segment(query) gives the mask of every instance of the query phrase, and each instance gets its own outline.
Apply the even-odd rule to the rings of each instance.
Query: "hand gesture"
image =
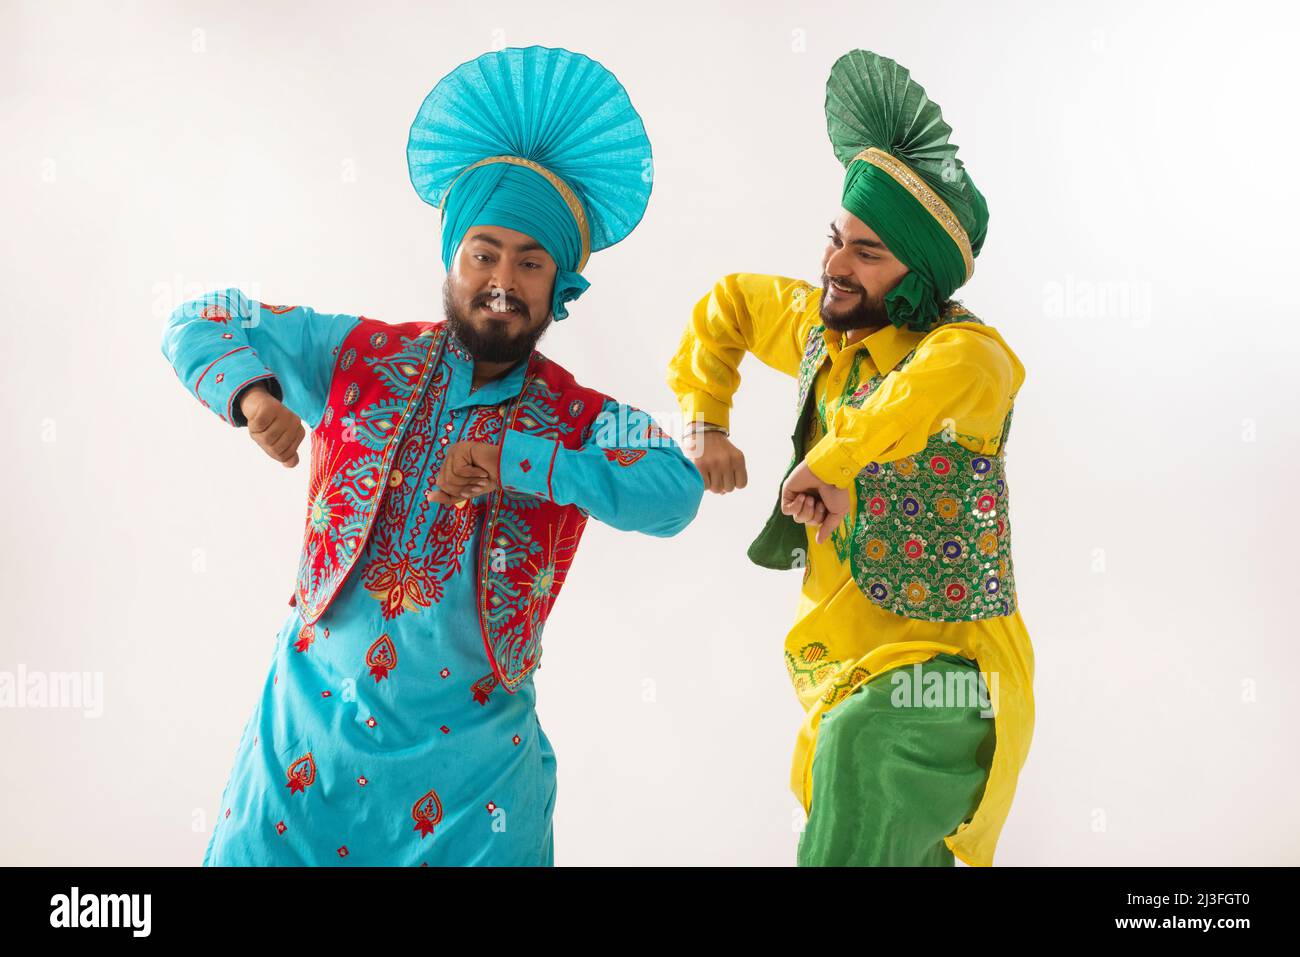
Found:
[[[747,487],[747,477],[744,455],[722,432],[709,430],[691,433],[686,436],[682,448],[687,457],[694,463],[704,479],[706,489],[717,494],[722,494]]]
[[[796,522],[819,526],[816,543],[823,543],[841,523],[848,513],[850,502],[850,491],[823,482],[807,467],[806,460],[799,464],[783,484],[781,496],[781,511],[794,518]]]
[[[451,444],[448,448],[442,465],[435,480],[437,488],[425,494],[429,501],[459,508],[469,499],[494,490],[500,487],[500,446],[491,443],[475,441],[464,441]]]
[[[276,399],[263,384],[259,382],[248,388],[241,398],[239,407],[246,420],[249,435],[270,457],[290,468],[295,467],[299,460],[297,450],[306,434],[305,429],[298,416]]]

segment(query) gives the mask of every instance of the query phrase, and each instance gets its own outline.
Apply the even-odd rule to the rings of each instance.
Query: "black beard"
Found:
[[[530,357],[537,344],[552,322],[551,316],[534,328],[512,336],[498,328],[495,324],[485,333],[480,332],[458,311],[452,298],[449,282],[445,282],[443,290],[443,305],[449,331],[454,335],[476,361],[493,362],[517,362]],[[525,321],[529,318],[529,310],[521,300],[508,295],[504,297],[506,304],[514,307]],[[493,297],[489,294],[483,294],[471,300],[471,310],[489,304]]]
[[[828,276],[822,275],[823,295],[819,311],[822,321],[828,329],[838,332],[846,332],[854,329],[879,327],[890,324],[886,305],[882,299],[873,299],[869,293],[860,287],[856,290],[861,294],[855,307],[847,313],[829,314],[826,309],[826,298],[830,281]]]

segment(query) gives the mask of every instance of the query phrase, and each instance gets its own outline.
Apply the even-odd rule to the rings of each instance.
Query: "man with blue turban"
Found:
[[[822,256],[820,289],[794,278],[738,273],[724,277],[697,305],[668,376],[698,445],[695,460],[710,490],[725,494],[747,485],[743,456],[728,438],[730,407],[746,352],[798,380],[793,456],[769,521],[749,549],[749,559],[765,568],[802,570],[803,586],[797,617],[784,642],[784,661],[806,717],[795,747],[790,786],[809,817],[796,857],[800,865],[953,865],[955,855],[970,865],[990,865],[1034,728],[1033,651],[1017,605],[1012,570],[1004,445],[1025,369],[1000,334],[950,297],[969,279],[986,234],[988,207],[960,161],[938,108],[899,63],[859,49],[837,60],[827,84],[826,117],[832,145],[847,171]]]
[[[188,389],[225,422],[241,427],[274,459],[293,467],[306,422],[311,429],[311,470],[304,538],[293,595],[262,695],[242,735],[203,864],[544,865],[553,863],[552,819],[556,790],[556,758],[536,715],[533,674],[540,661],[542,629],[566,576],[588,518],[655,536],[673,536],[693,519],[704,490],[699,472],[649,416],[587,386],[534,348],[545,330],[589,285],[581,273],[591,252],[621,241],[641,219],[650,193],[650,148],[641,121],[616,78],[595,61],[568,51],[529,46],[485,54],[448,74],[426,98],[409,133],[410,179],[421,197],[442,210],[445,321],[398,323],[251,301],[235,288],[213,293],[177,308],[165,333],[163,351]]]

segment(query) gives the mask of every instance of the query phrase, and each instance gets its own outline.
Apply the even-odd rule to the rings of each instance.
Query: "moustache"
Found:
[[[860,293],[864,291],[863,288],[855,283],[847,282],[836,277],[835,281],[839,286],[847,288],[849,292]],[[825,291],[829,286],[832,278],[823,273],[822,280],[823,290]]]
[[[495,311],[506,312],[505,307],[510,307],[514,309],[516,314],[525,319],[530,318],[529,310],[525,303],[515,297],[507,295],[499,296],[489,293],[476,296],[472,302],[473,308],[487,307]]]

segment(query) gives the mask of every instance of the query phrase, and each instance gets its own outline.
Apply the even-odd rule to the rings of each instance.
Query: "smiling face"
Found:
[[[451,330],[477,360],[492,362],[514,362],[528,357],[551,321],[551,297],[558,268],[556,262],[537,240],[524,233],[498,226],[480,225],[470,227],[461,243],[444,286],[444,309]]]
[[[876,233],[852,213],[842,209],[831,225],[822,263],[823,294],[820,306],[822,323],[834,331],[845,332],[855,329],[884,326],[889,322],[883,297],[905,277],[908,270],[888,249]]]

